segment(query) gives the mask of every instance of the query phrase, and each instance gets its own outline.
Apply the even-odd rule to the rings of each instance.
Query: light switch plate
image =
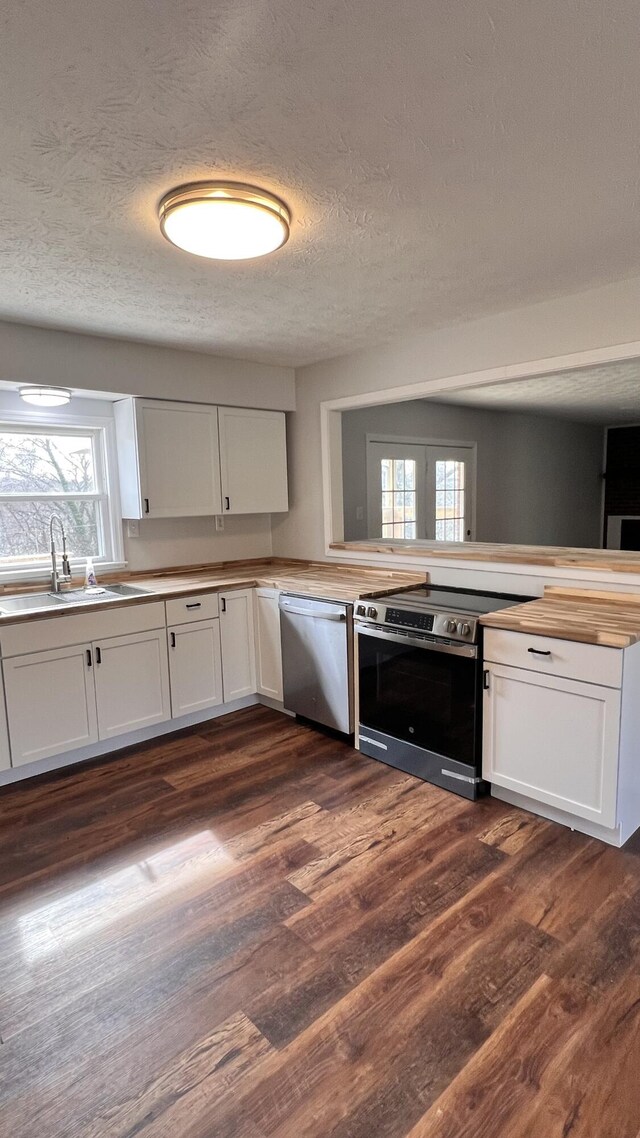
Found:
[[[215,527],[216,531],[220,532],[224,530],[224,516],[215,516]]]
[[[127,523],[127,536],[130,538],[137,538],[140,534],[140,530],[139,521],[135,520],[129,520]]]

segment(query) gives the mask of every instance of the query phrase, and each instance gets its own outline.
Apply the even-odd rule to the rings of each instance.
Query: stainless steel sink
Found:
[[[60,603],[60,596],[46,593],[44,594],[31,594],[4,598],[0,597],[0,614],[5,615],[22,613],[32,611],[37,611],[57,607]]]
[[[88,604],[93,603],[97,604],[124,598],[148,595],[149,591],[138,587],[126,584],[111,584],[94,593],[89,593],[83,588],[53,593],[29,594],[4,598],[0,597],[0,615],[19,614],[57,608],[61,605]]]

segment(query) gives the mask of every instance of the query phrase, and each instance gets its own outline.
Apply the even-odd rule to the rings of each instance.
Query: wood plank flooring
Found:
[[[491,799],[472,804],[393,770],[266,708],[250,708],[175,737],[0,792],[0,1134],[17,1138],[516,1138],[640,1138],[640,845],[618,851]]]

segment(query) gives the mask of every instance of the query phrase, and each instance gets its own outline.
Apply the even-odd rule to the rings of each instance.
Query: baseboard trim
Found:
[[[491,791],[491,796],[515,806],[560,824],[573,830],[595,838],[615,847],[620,848],[623,844],[619,828],[611,829],[580,818],[549,805],[538,802],[518,793],[492,784]]]

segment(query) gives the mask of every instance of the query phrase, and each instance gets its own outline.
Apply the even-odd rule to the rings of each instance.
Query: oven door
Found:
[[[477,722],[479,702],[477,649],[473,646],[441,644],[360,624],[358,630],[360,726],[406,742],[462,764],[476,766],[478,737]]]

